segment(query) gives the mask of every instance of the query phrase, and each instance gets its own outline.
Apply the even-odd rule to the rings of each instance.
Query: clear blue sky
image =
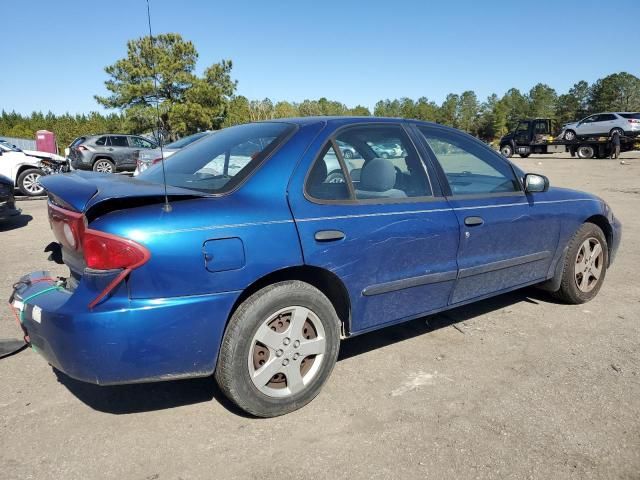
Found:
[[[425,96],[440,103],[448,93],[474,89],[481,99],[494,92],[500,95],[513,86],[527,92],[537,81],[546,83],[562,93],[582,78],[590,82],[608,74],[625,70],[640,77],[639,23],[640,0],[562,0],[502,1],[460,0],[438,1],[404,0],[306,0],[236,1],[151,0],[153,33],[176,32],[193,41],[199,53],[198,71],[225,57],[234,60],[233,77],[239,81],[238,93],[251,98],[299,101],[323,96],[354,106],[359,103],[372,108],[378,99]],[[78,1],[12,0],[3,5],[1,30],[3,63],[0,78],[0,108],[26,113],[35,110],[78,113],[101,109],[93,99],[93,94],[104,94],[105,67],[126,54],[126,41],[146,34],[147,25],[145,0]]]

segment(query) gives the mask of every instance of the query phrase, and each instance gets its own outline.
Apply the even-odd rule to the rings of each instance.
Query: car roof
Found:
[[[311,116],[309,117],[293,117],[268,120],[264,122],[280,122],[293,123],[297,125],[307,125],[316,123],[337,124],[343,125],[365,123],[415,123],[428,125],[443,126],[436,123],[413,119],[393,117],[359,116]]]

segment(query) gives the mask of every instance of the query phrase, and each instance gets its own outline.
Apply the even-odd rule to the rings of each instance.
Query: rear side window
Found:
[[[640,120],[640,113],[621,113],[620,116],[626,119],[633,119]]]
[[[128,147],[129,145],[127,141],[127,137],[125,136],[121,136],[113,135],[111,136],[110,137],[110,144],[111,146],[122,147]]]
[[[347,198],[345,192],[352,191],[356,200],[393,200],[432,196],[432,192],[425,168],[404,129],[400,125],[373,124],[352,127],[342,130],[325,149],[314,165],[308,178],[307,192],[318,199],[338,200]],[[338,189],[330,184],[347,182],[347,188]],[[347,170],[346,174],[342,169],[338,154]],[[313,183],[321,181],[321,173],[327,175],[321,184]]]
[[[425,139],[445,173],[453,195],[471,195],[505,193],[522,191],[520,185],[510,165],[481,144],[456,133],[438,129],[419,127],[420,132],[424,135]]]
[[[167,184],[174,186],[210,193],[223,193],[232,189],[246,177],[295,130],[295,125],[279,122],[265,122],[241,125],[224,129],[195,143],[189,148],[180,150],[164,162]],[[145,171],[138,177],[147,181],[159,183],[163,181],[162,170],[158,163]]]
[[[98,138],[95,142],[96,145],[103,146],[107,144],[107,137],[105,136]]]

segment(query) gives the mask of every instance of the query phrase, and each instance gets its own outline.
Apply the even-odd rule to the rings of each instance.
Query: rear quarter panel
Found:
[[[321,125],[316,124],[300,127],[298,131],[254,172],[247,182],[234,192],[221,196],[178,201],[173,202],[171,212],[165,213],[159,204],[112,212],[93,221],[90,227],[134,240],[148,248],[152,256],[147,263],[131,273],[129,281],[130,297],[135,298],[154,298],[215,293],[242,290],[258,279],[274,271],[303,263],[297,231],[290,212],[286,196],[287,183],[296,164]],[[216,259],[205,260],[204,242],[219,239],[239,239],[242,244],[244,259],[241,267],[216,272]]]

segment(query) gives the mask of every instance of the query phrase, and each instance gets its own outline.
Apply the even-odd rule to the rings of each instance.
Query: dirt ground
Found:
[[[616,161],[571,159],[568,155],[540,156],[514,160],[526,171],[547,174],[552,184],[587,190],[606,198],[624,226],[622,247],[597,299],[583,306],[563,306],[531,288],[345,341],[336,368],[320,396],[301,411],[276,419],[262,420],[245,417],[221,397],[211,379],[106,388],[83,384],[56,372],[31,349],[0,362],[0,478],[7,479],[229,479],[234,478],[467,479],[584,479],[593,478],[640,479],[640,208],[640,152],[623,154],[624,165]],[[19,202],[24,216],[0,227],[0,299],[8,299],[11,284],[23,273],[49,266],[42,249],[51,239],[44,201]],[[17,337],[17,328],[4,307],[0,314],[0,338]]]

